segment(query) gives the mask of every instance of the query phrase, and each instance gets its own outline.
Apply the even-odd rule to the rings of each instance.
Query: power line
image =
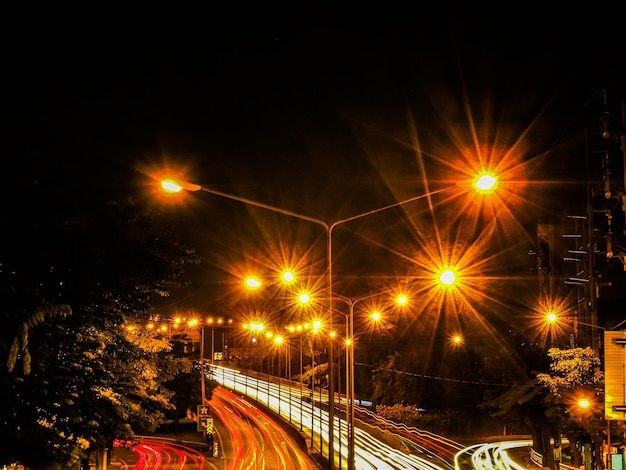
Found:
[[[519,386],[519,384],[505,384],[501,383],[481,382],[465,380],[450,378],[433,376],[431,375],[418,374],[405,371],[401,371],[393,369],[383,368],[386,370],[399,374],[422,378],[452,382],[468,384],[510,387]],[[372,369],[381,369],[381,368],[370,364],[360,363],[355,363],[355,365],[361,366],[368,367]]]

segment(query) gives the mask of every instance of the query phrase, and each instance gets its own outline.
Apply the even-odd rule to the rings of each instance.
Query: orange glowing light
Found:
[[[249,276],[244,280],[244,284],[247,289],[251,290],[255,290],[259,289],[262,285],[261,281],[258,277],[254,276]]]
[[[496,190],[497,182],[497,177],[493,174],[489,172],[485,172],[478,175],[474,182],[474,186],[479,192],[484,193],[490,193]]]

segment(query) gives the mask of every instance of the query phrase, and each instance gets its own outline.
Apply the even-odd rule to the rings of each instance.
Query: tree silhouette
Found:
[[[20,462],[31,468],[69,468],[95,448],[101,452],[115,437],[128,438],[135,433],[153,431],[171,407],[172,392],[163,386],[163,381],[172,378],[179,366],[166,366],[171,360],[168,341],[153,333],[128,329],[128,325],[146,322],[153,298],[167,295],[172,286],[184,281],[183,264],[195,261],[194,254],[179,244],[173,234],[157,216],[140,209],[130,201],[121,203],[91,199],[88,194],[71,195],[53,183],[25,197],[21,207],[5,206],[0,214],[5,229],[0,240],[0,293],[0,316],[3,326],[0,336],[0,438],[3,443],[0,450],[0,463]]]

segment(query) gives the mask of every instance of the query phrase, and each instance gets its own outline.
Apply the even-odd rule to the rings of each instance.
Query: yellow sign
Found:
[[[605,419],[610,420],[623,420],[626,416],[626,397],[625,393],[626,387],[626,346],[626,331],[606,331],[604,335],[605,389]]]
[[[201,418],[199,417],[198,427],[198,431],[202,432],[206,432],[208,434],[212,434],[213,432],[213,418],[211,417],[207,417]]]

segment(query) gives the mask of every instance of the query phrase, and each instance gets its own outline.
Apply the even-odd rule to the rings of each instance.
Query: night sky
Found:
[[[110,197],[126,195],[153,208],[159,205],[149,187],[166,167],[175,170],[190,181],[331,222],[446,186],[482,163],[506,169],[513,186],[503,214],[483,214],[482,224],[469,225],[458,218],[465,207],[436,199],[437,213],[434,223],[423,200],[416,207],[357,222],[336,233],[337,286],[349,295],[363,295],[410,275],[430,242],[439,236],[469,252],[478,245],[489,256],[507,260],[510,276],[530,276],[525,270],[537,220],[560,220],[567,211],[584,209],[586,181],[595,179],[601,167],[588,163],[583,130],[593,116],[594,90],[608,89],[614,107],[625,83],[624,5],[600,12],[593,4],[568,11],[546,11],[543,5],[510,5],[506,8],[446,4],[426,7],[386,7],[376,10],[275,10],[226,12],[226,8],[151,10],[107,8],[11,10],[5,19],[9,34],[4,48],[5,140],[3,166],[19,185],[58,174],[69,186],[85,184]],[[205,194],[193,194],[176,209],[170,200],[166,209],[205,262],[193,271],[196,287],[157,309],[162,313],[191,308],[222,311],[232,307],[232,284],[245,268],[281,258],[318,271],[323,268],[324,238],[319,227],[269,214]],[[484,226],[496,216],[501,233],[486,245]],[[491,271],[503,278],[502,263]]]

